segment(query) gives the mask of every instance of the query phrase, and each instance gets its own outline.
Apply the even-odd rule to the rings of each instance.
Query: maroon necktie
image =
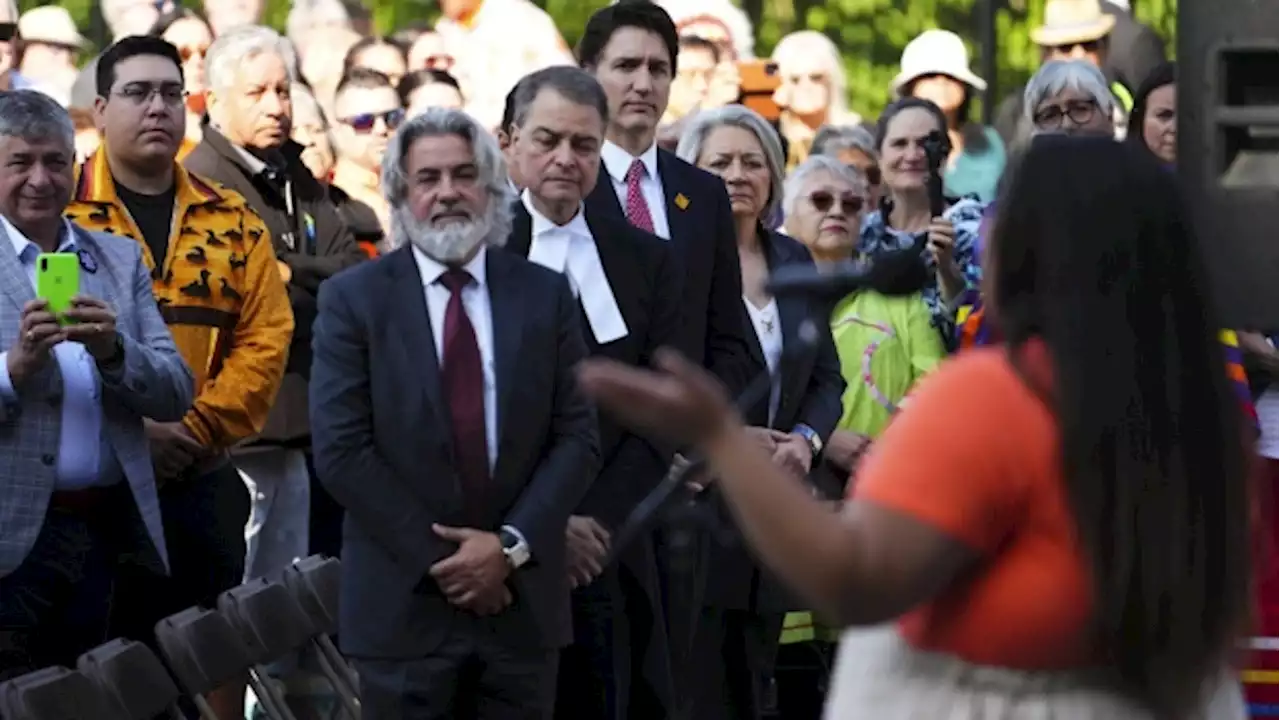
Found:
[[[469,520],[477,523],[482,518],[484,492],[489,480],[489,473],[484,400],[484,380],[481,357],[475,333],[463,305],[463,290],[474,281],[466,270],[450,269],[441,276],[441,282],[452,293],[445,314],[444,328],[442,377],[444,394],[448,403],[451,421],[455,464],[461,480],[462,490]]]

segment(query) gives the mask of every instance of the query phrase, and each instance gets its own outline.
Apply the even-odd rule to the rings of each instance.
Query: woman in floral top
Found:
[[[861,257],[911,247],[922,234],[928,236],[922,258],[929,275],[921,292],[933,324],[948,342],[953,335],[955,301],[980,283],[981,272],[975,250],[978,227],[982,217],[982,204],[971,197],[952,201],[940,217],[931,217],[927,186],[928,168],[923,144],[931,132],[940,131],[946,144],[946,119],[935,104],[919,98],[907,97],[890,104],[878,120],[876,132],[884,197],[880,208],[868,214],[863,221],[857,251]]]

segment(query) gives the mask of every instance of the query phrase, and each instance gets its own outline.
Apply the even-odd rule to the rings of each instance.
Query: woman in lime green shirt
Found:
[[[878,436],[915,382],[936,366],[947,353],[942,338],[932,324],[929,308],[923,301],[915,276],[925,271],[914,246],[864,260],[899,265],[897,286],[858,291],[838,303],[831,316],[832,331],[847,387],[842,399],[843,414],[825,449],[825,460],[841,484],[848,478],[857,459],[872,439]],[[802,163],[787,180],[785,195],[786,231],[806,245],[818,264],[846,261],[853,256],[868,197],[868,182],[856,170],[829,157],[815,156]]]
[[[876,277],[894,279],[878,289],[858,291],[838,302],[831,316],[833,337],[847,387],[842,398],[842,416],[824,450],[822,465],[814,467],[810,478],[830,498],[840,498],[858,457],[888,423],[894,411],[917,380],[935,367],[946,354],[945,346],[919,289],[926,285],[928,271],[921,260],[923,245],[919,243],[902,249],[884,251],[868,261],[877,263]],[[794,170],[784,186],[785,231],[806,246],[819,266],[852,259],[870,194],[867,180],[860,172],[830,157],[812,155]],[[786,616],[780,641],[777,682],[780,717],[805,717],[820,714],[825,676],[824,669],[829,668],[835,634],[821,627],[810,612],[791,612]]]

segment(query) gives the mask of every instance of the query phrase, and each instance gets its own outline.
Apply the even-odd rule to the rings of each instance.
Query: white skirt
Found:
[[[1078,673],[1026,672],[970,664],[949,656],[915,649],[903,640],[894,626],[846,631],[842,636],[838,658],[830,685],[825,716],[829,720],[1157,720],[1150,712]],[[1247,716],[1241,690],[1234,674],[1225,674],[1200,716],[1203,720],[1245,720]]]

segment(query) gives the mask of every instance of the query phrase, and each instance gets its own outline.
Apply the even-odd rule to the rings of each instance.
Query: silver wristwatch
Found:
[[[518,569],[528,562],[531,555],[529,547],[525,540],[517,533],[508,528],[504,527],[498,533],[503,552],[509,565],[513,570]]]

